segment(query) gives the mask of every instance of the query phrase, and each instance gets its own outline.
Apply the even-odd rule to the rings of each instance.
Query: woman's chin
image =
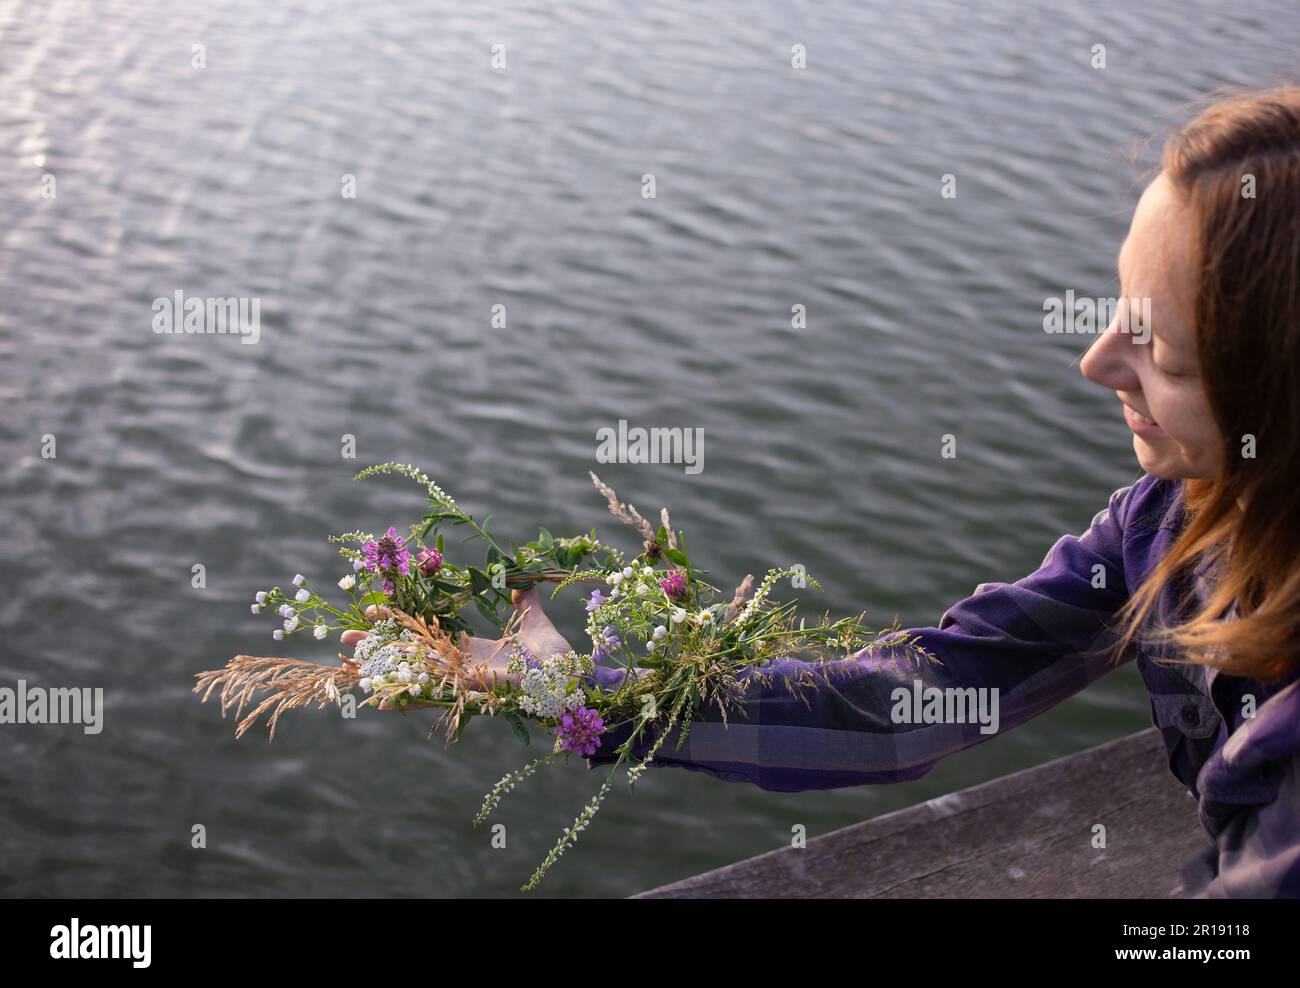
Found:
[[[1135,434],[1133,440],[1134,452],[1145,474],[1161,479],[1172,480],[1185,479],[1183,470],[1186,466],[1175,448],[1167,448],[1165,443],[1154,444]]]
[[[1145,473],[1155,478],[1169,480],[1188,480],[1203,479],[1208,475],[1206,470],[1197,468],[1194,464],[1190,463],[1182,447],[1170,439],[1154,443],[1135,434],[1133,442],[1134,450],[1140,465]]]

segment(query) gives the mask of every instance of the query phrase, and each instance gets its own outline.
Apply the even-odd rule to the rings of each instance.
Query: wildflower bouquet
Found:
[[[404,536],[391,527],[381,536],[355,531],[331,537],[352,568],[337,584],[350,598],[342,607],[329,603],[299,574],[291,589],[258,592],[252,612],[273,611],[283,623],[272,634],[277,641],[310,631],[319,640],[334,632],[354,632],[355,650],[336,666],[289,658],[237,656],[222,669],[199,673],[196,689],[205,701],[217,690],[223,715],[234,707],[239,737],[267,713],[271,738],[282,712],[306,705],[344,705],[359,690],[363,704],[392,709],[435,707],[449,743],[459,738],[474,716],[499,717],[510,723],[521,742],[530,743],[529,725],[544,728],[553,736],[550,750],[502,778],[485,797],[474,825],[482,824],[514,786],[551,762],[597,754],[607,733],[623,734],[607,778],[522,887],[532,891],[595,815],[621,768],[633,785],[672,735],[683,744],[694,720],[711,708],[722,721],[741,711],[747,681],[763,680],[768,663],[781,656],[808,655],[810,674],[790,690],[817,689],[824,663],[882,647],[904,645],[917,661],[935,661],[907,635],[892,626],[885,641],[855,618],[810,620],[796,616],[796,604],[772,599],[778,583],[788,578],[794,586],[821,586],[800,567],[770,570],[758,584],[748,575],[728,599],[705,579],[686,554],[684,533],[673,532],[666,508],[657,529],[592,474],[613,515],[641,536],[641,550],[632,559],[589,534],[559,539],[544,529],[529,544],[504,547],[425,474],[408,465],[386,463],[359,472],[358,480],[382,474],[402,474],[425,486],[429,508]],[[507,612],[511,589],[553,582],[556,594],[576,584],[596,584],[585,602],[590,648],[535,657],[520,639],[518,613]],[[494,649],[509,656],[501,668],[475,654],[464,609],[471,606],[502,634]],[[462,527],[486,548],[482,566],[449,559],[443,528]],[[622,670],[622,676],[596,675],[597,668]]]

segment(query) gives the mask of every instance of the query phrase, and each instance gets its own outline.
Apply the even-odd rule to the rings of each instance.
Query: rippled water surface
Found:
[[[0,681],[105,688],[105,731],[93,737],[69,727],[0,727],[0,892],[11,895],[484,895],[512,893],[599,780],[575,765],[511,796],[506,850],[468,826],[483,790],[523,756],[504,724],[478,724],[448,753],[418,718],[293,716],[269,748],[190,696],[191,675],[238,652],[270,650],[269,622],[247,613],[251,593],[298,572],[335,579],[340,568],[324,534],[404,522],[422,506],[414,486],[348,480],[358,464],[397,458],[422,464],[504,535],[614,528],[588,484],[597,428],[618,422],[704,429],[705,469],[693,477],[675,465],[604,466],[606,477],[645,510],[667,504],[721,584],[776,562],[802,561],[826,583],[825,606],[925,626],[980,583],[1024,576],[1063,532],[1076,532],[1138,471],[1114,398],[1078,377],[1079,340],[1041,331],[1044,297],[1113,293],[1112,266],[1150,150],[1141,141],[1185,116],[1181,104],[1218,85],[1279,83],[1294,66],[1300,16],[1292,0],[1127,3],[982,2],[463,3],[440,1],[167,3],[0,2],[0,498],[3,504]],[[815,834],[1093,745],[1149,724],[1146,696],[1133,670],[1122,670],[1032,724],[950,760],[911,785],[778,795],[674,770],[650,773],[633,796],[621,790],[544,885],[546,895],[625,895],[782,845],[797,822]],[[262,299],[262,340],[153,334],[151,300],[176,292]],[[939,457],[942,434],[958,436],[957,459]],[[341,435],[356,435],[357,461],[340,457]],[[958,177],[955,200],[937,194],[944,173]],[[808,69],[790,68],[793,44],[806,45]],[[807,306],[807,328],[789,328],[794,304]],[[194,563],[207,567],[207,589],[190,587]],[[507,306],[507,328],[488,325],[495,304]],[[657,198],[641,198],[643,174],[656,175]],[[207,849],[190,848],[194,825],[207,827]],[[1107,68],[1090,67],[1094,44],[1106,45]],[[356,176],[357,198],[340,196],[342,176]],[[41,457],[44,434],[56,436],[57,459]]]

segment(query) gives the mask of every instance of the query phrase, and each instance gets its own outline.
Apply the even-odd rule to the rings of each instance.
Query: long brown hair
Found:
[[[1300,672],[1300,86],[1221,97],[1166,140],[1160,167],[1195,213],[1201,263],[1195,306],[1199,362],[1208,402],[1226,443],[1222,472],[1216,479],[1183,481],[1186,526],[1158,566],[1118,613],[1126,628],[1116,652],[1119,656],[1143,627],[1152,639],[1169,643],[1189,661],[1218,667],[1222,672],[1268,682]],[[1151,629],[1149,619],[1161,589],[1201,565],[1216,567],[1217,582],[1208,598],[1189,618]],[[1235,620],[1221,620],[1235,602]]]

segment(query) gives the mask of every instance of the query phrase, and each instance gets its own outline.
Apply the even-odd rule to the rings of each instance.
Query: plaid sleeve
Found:
[[[1220,834],[1215,845],[1207,855],[1207,863],[1214,876],[1196,898],[1300,898],[1300,827],[1297,823],[1300,804],[1300,760],[1292,758],[1287,765],[1276,799],[1267,804],[1239,813]]]
[[[1082,535],[1058,539],[1036,571],[1018,582],[985,584],[946,612],[937,626],[909,630],[938,662],[919,662],[909,648],[893,646],[820,665],[783,657],[747,678],[744,700],[723,719],[715,708],[702,710],[683,739],[674,730],[650,764],[680,767],[781,792],[912,780],[925,774],[938,760],[1019,725],[1087,686],[1113,668],[1109,647],[1115,640],[1107,621],[1128,597],[1123,561],[1124,520],[1143,481],[1116,492]],[[613,761],[613,751],[632,735],[626,724],[607,733],[593,766]],[[653,729],[647,729],[632,747],[634,755],[642,757],[653,742]],[[606,688],[621,681],[622,669],[603,669],[596,676]],[[939,691],[942,716],[934,720],[934,691]]]

